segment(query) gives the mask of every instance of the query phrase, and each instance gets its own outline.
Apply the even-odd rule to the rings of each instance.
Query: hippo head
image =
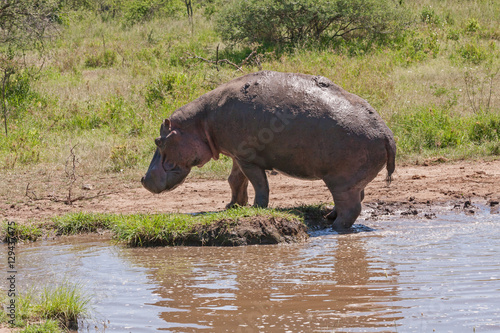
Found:
[[[148,190],[153,193],[159,193],[172,190],[183,183],[193,166],[201,166],[210,160],[212,156],[209,145],[201,140],[199,136],[192,133],[186,133],[179,129],[172,129],[168,118],[162,124],[160,130],[160,136],[154,140],[157,148],[146,174],[141,180],[142,185]]]

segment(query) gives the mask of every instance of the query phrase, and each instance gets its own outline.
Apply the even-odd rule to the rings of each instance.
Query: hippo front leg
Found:
[[[252,185],[255,191],[254,207],[267,207],[269,202],[269,186],[265,170],[258,166],[247,162],[238,161],[238,165],[243,173],[248,179]]]
[[[247,191],[248,185],[248,179],[243,173],[235,160],[233,158],[233,164],[232,168],[231,173],[228,179],[232,194],[231,202],[227,206],[226,204],[226,209],[232,208],[237,205],[242,206],[247,205],[248,201],[248,195]]]

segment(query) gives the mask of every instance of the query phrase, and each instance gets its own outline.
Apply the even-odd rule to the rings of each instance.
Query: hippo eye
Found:
[[[162,137],[159,137],[155,139],[155,143],[158,148],[164,148],[166,140],[166,137],[160,136]]]
[[[163,167],[165,171],[170,171],[176,168],[176,165],[174,163],[166,162],[166,160],[163,164]]]

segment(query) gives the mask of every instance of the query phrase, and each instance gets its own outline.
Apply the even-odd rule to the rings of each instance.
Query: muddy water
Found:
[[[20,286],[71,280],[81,282],[94,299],[94,315],[82,332],[94,332],[95,321],[106,321],[107,329],[98,323],[100,332],[150,332],[156,330],[178,332],[434,332],[500,332],[500,216],[484,209],[471,216],[461,214],[438,214],[434,220],[391,219],[365,222],[373,231],[340,235],[329,232],[316,232],[306,245],[255,246],[232,248],[196,248],[190,247],[137,249],[114,245],[111,241],[94,237],[74,237],[19,246],[18,253]],[[7,271],[2,261],[0,271]]]

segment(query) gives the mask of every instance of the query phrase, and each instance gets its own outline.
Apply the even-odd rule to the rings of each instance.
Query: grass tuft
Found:
[[[90,213],[79,212],[77,213],[72,213],[58,217],[53,218],[54,225],[53,225],[58,235],[72,235],[84,233],[96,232],[100,230],[105,230],[110,228],[113,222],[113,216],[108,214]]]
[[[9,225],[8,222],[4,222],[1,227],[1,231],[0,233],[2,241],[7,242],[7,238],[10,237],[14,242],[21,241],[35,241],[43,235],[43,231],[40,225],[33,223],[19,224],[17,223],[13,225]]]
[[[83,289],[81,285],[72,283],[66,281],[57,286],[47,286],[19,293],[16,302],[16,327],[22,328],[22,332],[60,332],[78,329],[78,320],[90,314],[90,297],[85,295],[82,291]],[[0,323],[7,323],[8,319],[2,307],[0,310]]]

